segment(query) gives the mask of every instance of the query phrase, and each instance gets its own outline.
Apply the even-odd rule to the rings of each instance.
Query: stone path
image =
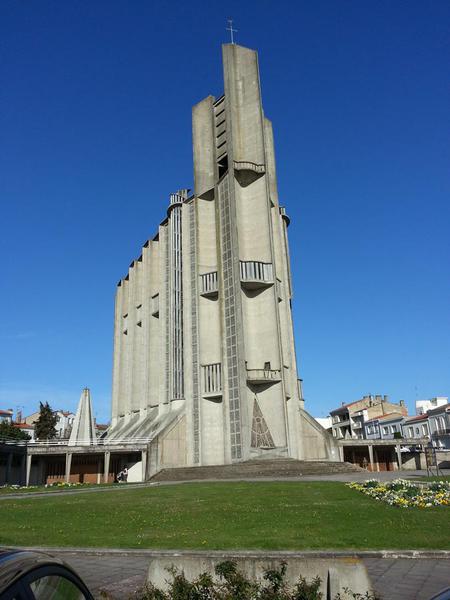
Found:
[[[442,589],[450,586],[450,554],[438,553],[432,558],[432,553],[423,553],[424,557],[410,558],[392,557],[392,553],[372,552],[370,556],[362,557],[374,586],[375,590],[383,600],[427,600]],[[145,582],[151,552],[130,551],[110,551],[92,552],[88,550],[69,551],[53,550],[52,555],[57,556],[74,568],[97,598],[102,598],[99,591],[103,590],[109,592],[111,600],[127,600],[133,592]]]
[[[450,559],[422,558],[413,559],[401,558],[392,559],[386,558],[370,558],[363,559],[376,591],[385,600],[427,600],[444,588],[450,587]]]

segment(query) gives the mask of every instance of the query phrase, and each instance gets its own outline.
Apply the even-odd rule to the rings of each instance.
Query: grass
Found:
[[[2,500],[1,545],[105,547],[172,549],[265,549],[269,550],[342,549],[450,549],[450,509],[435,507],[424,510],[395,508],[369,498],[337,482],[284,482],[198,483],[138,489],[118,490],[114,493],[98,493]]]

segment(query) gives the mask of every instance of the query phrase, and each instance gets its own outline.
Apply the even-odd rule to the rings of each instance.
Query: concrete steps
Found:
[[[216,479],[224,480],[231,479],[280,478],[298,477],[310,475],[318,475],[360,472],[365,470],[358,466],[344,462],[312,461],[303,461],[292,459],[271,459],[255,460],[227,465],[191,467],[164,469],[160,471],[152,477],[150,481],[182,481]]]

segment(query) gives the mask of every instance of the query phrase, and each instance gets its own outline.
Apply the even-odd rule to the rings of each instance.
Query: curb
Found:
[[[239,558],[263,558],[267,559],[286,558],[303,558],[307,559],[316,558],[373,558],[396,559],[400,558],[413,559],[450,559],[450,551],[444,550],[369,550],[361,551],[349,550],[275,551],[244,550],[236,551],[223,551],[181,550],[134,549],[49,547],[5,546],[0,546],[1,550],[20,550],[44,552],[49,553],[82,555],[86,554],[100,556],[112,555],[117,556],[165,557],[188,556],[226,558],[234,557]]]

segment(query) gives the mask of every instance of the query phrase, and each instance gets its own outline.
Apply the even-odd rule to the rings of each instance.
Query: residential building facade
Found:
[[[392,414],[383,415],[369,420],[364,423],[365,435],[365,439],[394,439],[401,438],[403,434],[402,429],[402,424],[405,418],[404,415],[396,413],[390,413]]]
[[[402,400],[397,404],[391,403],[386,395],[368,395],[356,401],[346,404],[329,412],[332,419],[332,432],[335,439],[365,439],[365,423],[375,418],[381,417],[385,415],[393,414],[407,415],[407,408]]]
[[[56,437],[63,439],[69,439],[74,420],[75,414],[70,411],[56,410],[52,413],[55,414],[57,418],[55,426],[56,432]],[[38,419],[40,414],[39,410],[24,418],[24,423],[30,425],[34,425]]]
[[[416,414],[419,415],[424,414],[433,409],[438,408],[447,404],[449,399],[446,397],[437,396],[427,400],[415,400]]]
[[[436,448],[448,450],[450,447],[450,405],[448,403],[432,410],[428,411],[429,428],[431,441]]]
[[[0,422],[5,422],[10,423],[12,422],[13,414],[13,410],[11,409],[0,409]]]
[[[403,437],[410,439],[429,438],[430,433],[429,430],[428,418],[428,414],[423,414],[414,416],[404,419],[402,426]]]

